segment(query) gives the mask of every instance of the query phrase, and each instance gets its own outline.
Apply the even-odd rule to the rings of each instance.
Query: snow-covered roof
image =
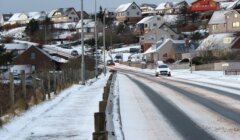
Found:
[[[160,3],[155,10],[161,10],[165,9],[165,7],[166,3]]]
[[[66,63],[69,61],[67,60],[66,60],[60,57],[54,56],[52,56],[42,49],[39,48],[35,46],[31,46],[34,47],[45,55],[52,60],[53,60],[60,63]]]
[[[231,48],[234,44],[239,38],[240,37],[238,37],[233,33],[222,33],[220,34],[212,34],[210,35],[205,39],[203,41],[200,45],[197,50],[209,50],[220,49]]]
[[[161,48],[168,42],[173,39],[169,39],[169,38],[165,40],[160,40],[157,42],[155,43],[157,44],[152,45],[148,50],[143,53],[145,54],[154,53],[155,52]]]
[[[132,48],[139,48],[140,50],[141,46],[139,45],[131,45],[129,46],[115,49],[112,50],[113,54],[114,53],[120,52],[129,51],[131,47]]]
[[[83,22],[83,26],[86,27],[94,27],[95,25],[95,23],[93,19],[84,19]],[[81,20],[77,23],[76,28],[81,28]]]
[[[133,3],[125,3],[127,4],[123,4],[118,7],[115,11],[116,12],[123,12],[127,10],[132,4]]]
[[[41,12],[30,12],[29,11],[28,16],[30,20],[33,19],[37,20],[41,20],[41,17],[43,19],[48,15],[43,11]]]
[[[235,0],[234,2],[229,5],[226,9],[229,10],[234,9],[234,8],[236,5],[240,0]]]
[[[148,16],[144,18],[137,23],[137,24],[146,23],[150,22],[154,17],[155,16]]]
[[[215,24],[222,23],[226,23],[225,17],[225,14],[229,12],[230,11],[223,10],[225,11],[215,11],[212,16],[208,24]]]
[[[220,8],[225,9],[234,3],[235,2],[219,2],[220,4]]]
[[[170,41],[174,44],[183,44],[186,42],[183,40],[175,40],[168,38],[164,40],[160,40],[156,42],[157,43],[153,45],[146,51],[143,53],[146,54],[153,53],[160,49],[164,46]]]
[[[17,13],[13,14],[13,15],[9,20],[9,21],[13,21],[22,20],[19,18],[23,15],[26,15],[26,17],[28,16],[24,13]]]
[[[170,25],[175,24],[176,24],[177,18],[178,20],[179,15],[164,15],[163,18],[165,22],[165,23],[172,24]]]
[[[28,48],[29,47],[25,44],[19,44],[21,43],[17,44],[19,43],[7,43],[9,44],[4,44],[4,48],[8,50],[24,50]]]

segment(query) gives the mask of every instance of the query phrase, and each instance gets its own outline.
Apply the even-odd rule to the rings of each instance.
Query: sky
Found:
[[[80,10],[81,6],[81,0],[0,0],[0,13],[10,13],[25,12],[44,11],[49,12],[54,9],[59,8],[73,7],[77,10]],[[113,11],[121,4],[132,2],[134,0],[97,0],[97,9],[98,11],[100,6],[110,11]],[[84,10],[90,13],[93,13],[95,8],[94,4],[95,0],[82,0],[84,1]],[[135,2],[139,5],[143,3],[149,3],[158,5],[159,4],[169,0],[135,0]],[[181,1],[179,0],[174,0],[177,1]]]

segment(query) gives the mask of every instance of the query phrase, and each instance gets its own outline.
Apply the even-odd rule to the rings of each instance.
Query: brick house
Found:
[[[19,55],[14,58],[11,65],[14,67],[21,66],[25,66],[29,68],[30,70],[27,71],[34,72],[42,72],[45,70],[60,70],[62,62],[58,61],[58,59],[57,58],[50,55],[38,47],[34,46],[29,47],[26,51]],[[15,72],[20,73],[20,71],[16,70],[10,70]]]
[[[138,22],[140,19],[141,21],[142,16],[140,7],[134,2],[131,3],[123,4],[118,7],[115,11],[116,15],[116,19],[121,22],[126,22],[134,24]]]

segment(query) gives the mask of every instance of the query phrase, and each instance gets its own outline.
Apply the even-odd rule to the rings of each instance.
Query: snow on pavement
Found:
[[[107,81],[110,74],[108,73],[106,77],[102,76],[96,81],[93,84],[84,86],[80,85],[75,85],[61,92],[57,97],[52,100],[44,102],[37,106],[33,107],[21,116],[15,117],[12,121],[5,125],[0,130],[0,134],[1,140],[63,140],[67,139],[74,140],[92,140],[92,133],[94,130],[94,112],[98,112],[98,103],[102,98],[103,88],[106,84]]]

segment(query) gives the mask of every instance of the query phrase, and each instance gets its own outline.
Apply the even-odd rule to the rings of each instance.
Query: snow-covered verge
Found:
[[[107,81],[110,74],[108,72],[107,76],[100,75],[100,79],[96,80],[92,80],[87,82],[86,86],[79,85],[75,85],[63,91],[56,97],[53,100],[47,101],[33,107],[23,114],[14,118],[7,124],[3,126],[0,130],[0,136],[1,140],[23,140],[30,139],[45,140],[49,139],[58,140],[72,139],[83,140],[92,139],[92,133],[94,130],[94,112],[98,112],[98,103],[102,98],[103,87],[104,87]]]
[[[12,30],[5,31],[1,33],[0,34],[0,35],[4,36],[8,36],[21,39],[21,37],[22,39],[24,35],[25,37],[25,33],[24,32],[26,27],[17,27],[19,28],[10,29]]]

